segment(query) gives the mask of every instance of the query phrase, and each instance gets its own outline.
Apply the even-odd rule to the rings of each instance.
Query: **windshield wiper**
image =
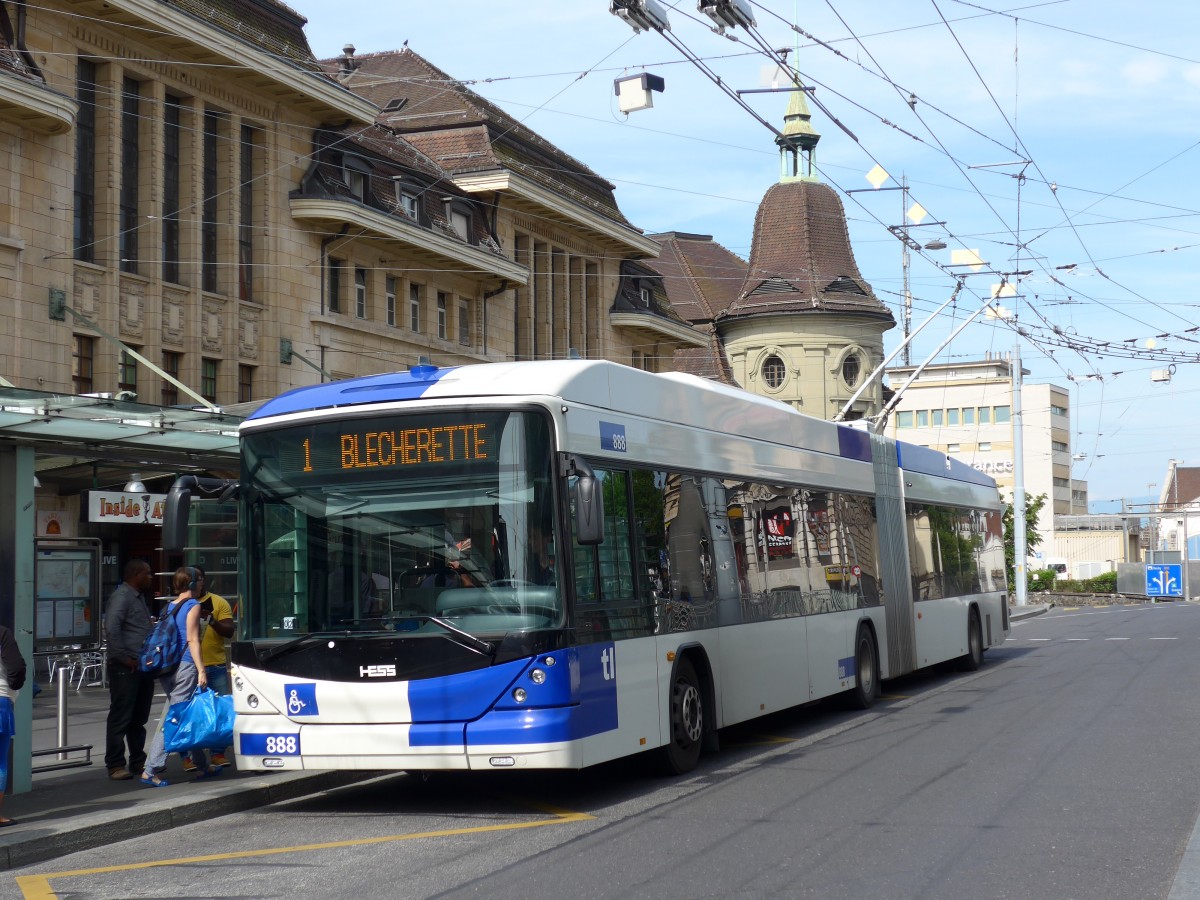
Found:
[[[351,632],[339,631],[331,631],[327,632],[316,632],[300,636],[284,643],[258,653],[260,662],[265,662],[299,647],[311,641],[326,638],[347,636]]]
[[[479,654],[494,658],[495,654],[495,648],[491,643],[476,637],[468,632],[453,625],[445,619],[433,615],[417,614],[419,615],[406,616],[405,619],[422,621],[434,623],[449,633],[454,641]]]
[[[323,639],[359,637],[368,634],[374,637],[395,634],[390,632],[325,631],[316,632],[301,636],[259,653],[259,661],[263,663],[299,648],[310,642]],[[452,640],[469,650],[491,658],[495,657],[495,647],[489,642],[483,640],[453,625],[445,619],[429,615],[410,615],[404,619],[431,622],[446,631]]]

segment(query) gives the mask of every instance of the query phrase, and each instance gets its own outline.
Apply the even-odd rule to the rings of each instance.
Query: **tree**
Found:
[[[1032,498],[1026,497],[1025,519],[1026,523],[1026,555],[1042,543],[1042,537],[1037,528],[1039,515],[1047,501],[1047,495],[1041,494]],[[1014,508],[1012,503],[1006,503],[1002,519],[1003,525],[1006,569],[1010,591],[1015,589],[1015,567]]]

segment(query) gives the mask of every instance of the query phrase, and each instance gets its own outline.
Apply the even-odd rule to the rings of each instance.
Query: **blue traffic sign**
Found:
[[[1148,597],[1171,596],[1182,596],[1183,592],[1182,579],[1182,565],[1176,564],[1168,565],[1146,565],[1146,593]]]

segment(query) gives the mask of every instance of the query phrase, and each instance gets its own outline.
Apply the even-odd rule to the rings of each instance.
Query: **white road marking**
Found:
[[[1130,639],[1125,637],[1111,637],[1104,639],[1107,641],[1125,641]]]

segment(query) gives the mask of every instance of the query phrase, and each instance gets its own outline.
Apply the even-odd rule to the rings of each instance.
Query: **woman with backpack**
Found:
[[[167,696],[166,707],[190,699],[197,687],[207,687],[207,679],[201,653],[199,625],[201,610],[197,597],[199,590],[199,573],[194,567],[181,567],[175,571],[172,582],[173,591],[178,593],[178,597],[162,610],[160,618],[171,618],[174,622],[183,645],[183,651],[179,664],[172,670],[165,670],[159,673],[159,683]],[[155,733],[144,770],[139,780],[141,784],[152,787],[165,787],[170,783],[158,776],[165,769],[166,759],[163,730],[159,728]],[[221,769],[209,765],[206,752],[202,750],[192,750],[191,755],[201,773],[197,780],[220,776]]]

